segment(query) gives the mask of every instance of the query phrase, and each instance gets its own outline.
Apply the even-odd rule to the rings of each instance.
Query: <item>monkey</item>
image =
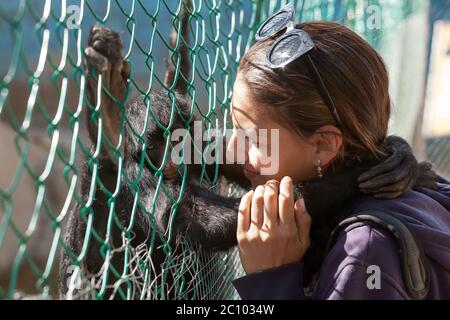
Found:
[[[188,24],[190,0],[183,0],[180,13],[181,31],[174,28],[171,38],[172,48],[180,37],[178,52],[173,55],[179,55],[180,65],[178,77],[172,60],[178,60],[169,53],[165,82],[176,96],[176,108],[172,115],[173,98],[163,90],[154,90],[147,96],[141,95],[128,99],[129,89],[130,65],[122,56],[123,46],[119,34],[104,26],[95,26],[91,29],[85,54],[86,94],[90,107],[87,112],[89,137],[92,141],[91,152],[99,154],[93,164],[96,177],[92,177],[88,162],[83,165],[80,186],[81,203],[76,203],[70,210],[63,237],[66,248],[62,249],[59,288],[61,298],[68,293],[70,277],[69,271],[74,264],[78,264],[82,272],[92,275],[93,281],[103,280],[109,286],[100,297],[117,298],[117,292],[126,285],[113,286],[123,272],[126,264],[126,253],[118,251],[126,240],[136,251],[143,246],[148,251],[152,242],[151,262],[156,276],[166,267],[167,254],[165,243],[175,250],[169,254],[175,256],[177,252],[177,238],[184,237],[193,244],[192,250],[200,249],[210,252],[226,251],[236,245],[237,214],[240,198],[222,196],[196,182],[202,168],[195,164],[179,167],[164,158],[168,132],[185,127],[186,120],[192,118],[191,105],[185,80],[189,78],[190,62],[188,55]],[[339,172],[318,179],[295,185],[295,197],[304,196],[306,207],[314,222],[331,218],[327,214],[331,209],[342,207],[346,200],[365,192],[391,197],[399,196],[414,185],[434,186],[434,173],[428,163],[418,163],[407,143],[398,137],[389,137],[384,144],[390,156],[384,161],[372,160],[356,164],[351,171]],[[240,166],[222,164],[218,170],[227,180],[246,189],[251,188]],[[357,180],[365,172],[370,179],[372,188],[359,190]],[[168,291],[175,280],[170,274],[164,291]],[[175,293],[163,292],[159,298],[176,298]],[[192,277],[186,275],[188,286],[187,291],[192,290]],[[123,154],[122,161],[116,157],[117,152]],[[147,116],[147,104],[153,113]],[[109,274],[105,275],[105,265],[109,266]],[[126,233],[132,234],[128,240],[123,237]],[[97,138],[101,128],[102,142]],[[108,145],[118,146],[114,152]],[[99,184],[108,193],[99,191]],[[155,169],[162,166],[163,170],[158,173]],[[112,203],[110,194],[116,194]],[[130,298],[136,298],[137,294],[133,293]],[[187,177],[183,184],[181,176]],[[173,200],[180,199],[175,206]],[[143,133],[142,138],[135,133]],[[86,239],[89,245],[84,248]],[[97,239],[106,239],[105,243]],[[324,191],[327,199],[323,199]]]

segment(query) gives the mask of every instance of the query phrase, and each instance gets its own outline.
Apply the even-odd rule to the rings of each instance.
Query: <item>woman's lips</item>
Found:
[[[250,180],[256,177],[260,176],[260,173],[256,171],[251,170],[244,168],[243,167],[244,175]]]

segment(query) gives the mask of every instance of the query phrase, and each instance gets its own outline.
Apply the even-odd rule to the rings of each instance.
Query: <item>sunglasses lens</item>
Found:
[[[283,66],[291,62],[312,49],[314,46],[311,40],[303,35],[304,34],[295,33],[286,36],[276,43],[269,55],[269,62],[274,66]]]
[[[258,37],[261,38],[266,38],[276,34],[284,28],[285,28],[289,21],[291,17],[292,13],[286,11],[282,11],[277,14],[273,16],[267,21],[262,25],[258,31]]]

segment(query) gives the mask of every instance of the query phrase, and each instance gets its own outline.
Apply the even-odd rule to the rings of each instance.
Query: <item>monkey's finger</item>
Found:
[[[414,183],[414,176],[410,175],[409,175],[402,180],[391,184],[387,184],[383,186],[374,188],[361,188],[360,190],[362,193],[371,195],[388,192],[397,192],[402,194],[407,192],[413,187]]]
[[[401,181],[414,173],[415,172],[410,170],[410,164],[406,162],[399,165],[396,169],[384,174],[379,175],[372,179],[358,185],[360,189],[376,189],[384,186],[393,184]],[[410,181],[408,178],[407,180],[409,183]]]
[[[264,194],[264,225],[271,230],[272,226],[279,224],[278,223],[278,195],[279,185],[278,181],[271,180],[266,183]]]
[[[427,188],[434,189],[434,190],[438,189],[437,181],[437,176],[436,172],[432,169],[432,164],[428,162],[421,162],[418,166],[418,172],[417,177],[415,183],[416,186],[426,187]]]
[[[99,72],[103,72],[108,66],[108,59],[100,53],[95,50],[95,49],[91,47],[87,47],[85,50],[85,56],[87,63],[88,67],[91,67],[95,69],[95,70]]]
[[[251,203],[253,194],[253,190],[251,190],[242,197],[241,200],[238,211],[238,223],[237,232],[238,234],[243,233],[248,231],[250,227],[251,212],[250,211]]]
[[[278,199],[279,205],[279,210],[280,224],[286,224],[293,221],[294,217],[293,212],[294,203],[293,186],[293,180],[289,177],[285,177],[280,181],[279,201]]]
[[[93,48],[89,47],[85,51],[85,57],[84,61],[86,72],[86,91],[88,98],[90,102],[94,107],[100,104],[98,92],[98,86],[99,74],[101,74],[102,70],[107,68],[107,59],[100,54],[98,54]]]
[[[405,156],[405,154],[401,153],[395,153],[392,155],[386,160],[380,164],[375,166],[371,168],[367,171],[359,176],[357,179],[358,183],[363,183],[372,179],[384,173],[392,171],[392,170],[400,164],[403,160]]]
[[[405,192],[397,192],[393,191],[395,192],[389,192],[385,193],[375,194],[372,196],[378,199],[384,199],[386,200],[395,199],[401,196]]]
[[[385,180],[385,184],[380,186],[376,186],[360,187],[360,189],[363,193],[374,194],[386,192],[390,192],[394,190],[402,192],[406,192],[413,187],[416,177],[416,171],[403,171],[398,173],[392,174],[391,181]],[[388,177],[389,180],[389,174],[386,174]],[[373,179],[374,183],[377,181]]]
[[[86,91],[86,95],[91,106],[95,106],[96,104],[97,81],[93,81],[92,77],[89,77],[89,76],[85,78],[86,83],[85,87]]]
[[[414,162],[415,159],[412,153],[412,150],[407,141],[402,138],[392,135],[388,136],[382,146],[387,150],[390,150],[391,154],[385,161],[373,169],[378,168],[379,170],[372,171],[372,174],[380,174],[389,171],[393,170],[401,161],[405,161],[405,158],[410,157],[407,160]],[[371,173],[367,173],[367,175],[363,174],[360,178],[362,182],[370,178]],[[386,170],[381,169],[384,165]]]
[[[377,188],[369,189],[363,189],[365,188],[360,189],[362,193],[369,194],[394,193],[392,192],[395,192],[404,193],[409,190],[411,186],[413,183],[413,178],[410,174],[408,177],[406,177],[400,181],[389,185],[385,185],[381,187]]]
[[[102,74],[102,88],[108,90],[106,91],[114,96],[114,92],[112,91],[111,84],[111,63],[108,61],[105,69],[103,69]],[[104,95],[104,100],[102,101],[108,101],[109,97],[103,91]]]
[[[131,70],[130,63],[129,65],[128,61],[123,61],[123,64],[121,72],[122,74],[122,78],[125,82],[126,81],[129,79]]]
[[[431,171],[433,167],[433,164],[427,161],[423,161],[418,164],[419,170],[424,171]]]
[[[264,214],[264,195],[265,187],[261,185],[259,185],[255,190],[252,198],[251,209],[251,224],[250,228],[255,227],[259,230],[262,226],[264,221],[263,212]]]
[[[111,66],[110,79],[110,90],[112,95],[117,101],[117,103],[121,103],[126,97],[127,83],[126,79],[123,78],[123,69],[125,65],[123,61],[120,61]]]
[[[96,50],[105,56],[110,60],[114,62],[121,59],[123,46],[120,37],[119,33],[116,32],[107,27],[103,26],[94,26],[91,30],[88,44]]]
[[[96,86],[98,83],[100,80],[103,88],[109,91],[110,89],[111,65],[108,60],[102,55],[97,52],[92,48],[88,47],[85,51],[86,63],[88,67],[88,77],[87,77],[91,84]],[[91,74],[91,67],[97,72],[96,79],[91,79],[93,78]]]

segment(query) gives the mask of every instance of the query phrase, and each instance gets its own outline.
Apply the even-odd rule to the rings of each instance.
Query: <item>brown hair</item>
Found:
[[[380,146],[387,135],[390,113],[389,82],[386,67],[380,55],[363,39],[345,26],[330,22],[312,22],[295,25],[297,29],[301,29],[307,32],[315,43],[316,48],[309,53],[333,99],[342,122],[343,146],[335,164],[342,164],[370,156],[381,157],[384,153]],[[280,69],[272,69],[266,66],[266,53],[276,37],[256,43],[246,53],[240,63],[239,74],[246,82],[254,99],[280,123],[287,124],[303,137],[308,137],[324,125],[335,125],[335,121],[321,96],[308,70],[306,63],[300,58]]]

